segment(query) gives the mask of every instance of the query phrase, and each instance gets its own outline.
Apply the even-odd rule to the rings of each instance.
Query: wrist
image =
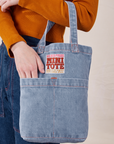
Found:
[[[12,52],[13,54],[16,48],[17,49],[19,46],[19,44],[24,42],[25,43],[24,41],[21,41],[17,42],[11,45],[10,49]]]

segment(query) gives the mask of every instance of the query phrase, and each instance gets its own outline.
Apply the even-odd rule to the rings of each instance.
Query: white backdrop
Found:
[[[78,31],[78,42],[79,44],[91,46],[93,51],[92,56],[92,60],[89,79],[88,103],[89,111],[89,130],[88,137],[84,143],[85,144],[114,144],[114,0],[99,0],[98,14],[97,17],[96,21],[92,29],[88,32],[86,32]],[[65,42],[69,42],[70,29],[66,28],[65,34],[64,37]]]
[[[90,46],[91,46],[93,51],[92,56],[92,60],[89,79],[88,99],[89,115],[89,131],[88,136],[84,144],[113,144],[114,142],[114,27],[113,29],[114,23],[114,1],[112,0],[99,0],[98,14],[97,17],[96,21],[92,29],[88,32],[86,32],[78,31],[78,40],[79,44]],[[69,42],[70,32],[69,34],[70,30],[71,29],[67,28],[66,29],[64,37],[64,42],[68,43]]]

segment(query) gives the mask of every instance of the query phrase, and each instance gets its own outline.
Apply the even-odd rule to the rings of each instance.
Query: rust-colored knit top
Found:
[[[19,41],[24,41],[27,43],[23,37],[20,35],[26,35],[34,37],[40,39],[43,35],[44,31],[46,27],[47,21],[48,20],[52,21],[56,23],[48,33],[46,37],[46,41],[53,42],[63,42],[63,37],[65,30],[65,26],[69,27],[69,20],[68,7],[64,0],[19,0],[18,5],[17,5],[10,7],[12,9],[5,12],[1,12],[1,5],[0,8],[0,35],[3,41],[6,46],[8,54],[11,58],[14,58],[13,54],[10,49],[10,46],[15,43]],[[67,1],[71,1],[75,4],[77,12],[77,21],[78,29],[86,32],[90,30],[92,27],[95,21],[97,13],[98,5],[98,0],[69,0]]]

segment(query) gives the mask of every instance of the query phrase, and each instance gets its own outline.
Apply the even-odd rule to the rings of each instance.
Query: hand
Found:
[[[6,12],[6,11],[8,8],[9,7],[15,5],[17,5],[19,1],[20,0],[0,0],[1,11]]]
[[[16,43],[11,46],[11,48],[10,48],[14,55],[15,62],[16,66],[16,68],[21,79],[22,78],[38,78],[38,68],[40,72],[43,73],[44,73],[44,66],[39,56],[33,48],[28,45],[23,41],[20,41]]]

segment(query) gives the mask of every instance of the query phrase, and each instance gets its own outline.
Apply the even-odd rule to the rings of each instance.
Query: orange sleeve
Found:
[[[5,12],[2,12],[1,9],[1,5],[0,8],[0,35],[2,39],[6,46],[8,53],[8,55],[12,58],[14,58],[14,56],[10,49],[11,45],[19,41],[23,41],[27,43],[23,37],[21,37],[15,27],[14,23],[12,19],[11,13],[11,9],[9,12],[9,10]]]
[[[68,7],[65,1],[63,0],[19,0],[18,5],[25,8],[29,9],[41,15],[45,18],[58,24],[69,27],[69,20]],[[88,31],[92,28],[96,18],[98,6],[98,0],[71,0],[74,4],[76,8],[77,12],[77,21],[78,29],[84,31]]]

